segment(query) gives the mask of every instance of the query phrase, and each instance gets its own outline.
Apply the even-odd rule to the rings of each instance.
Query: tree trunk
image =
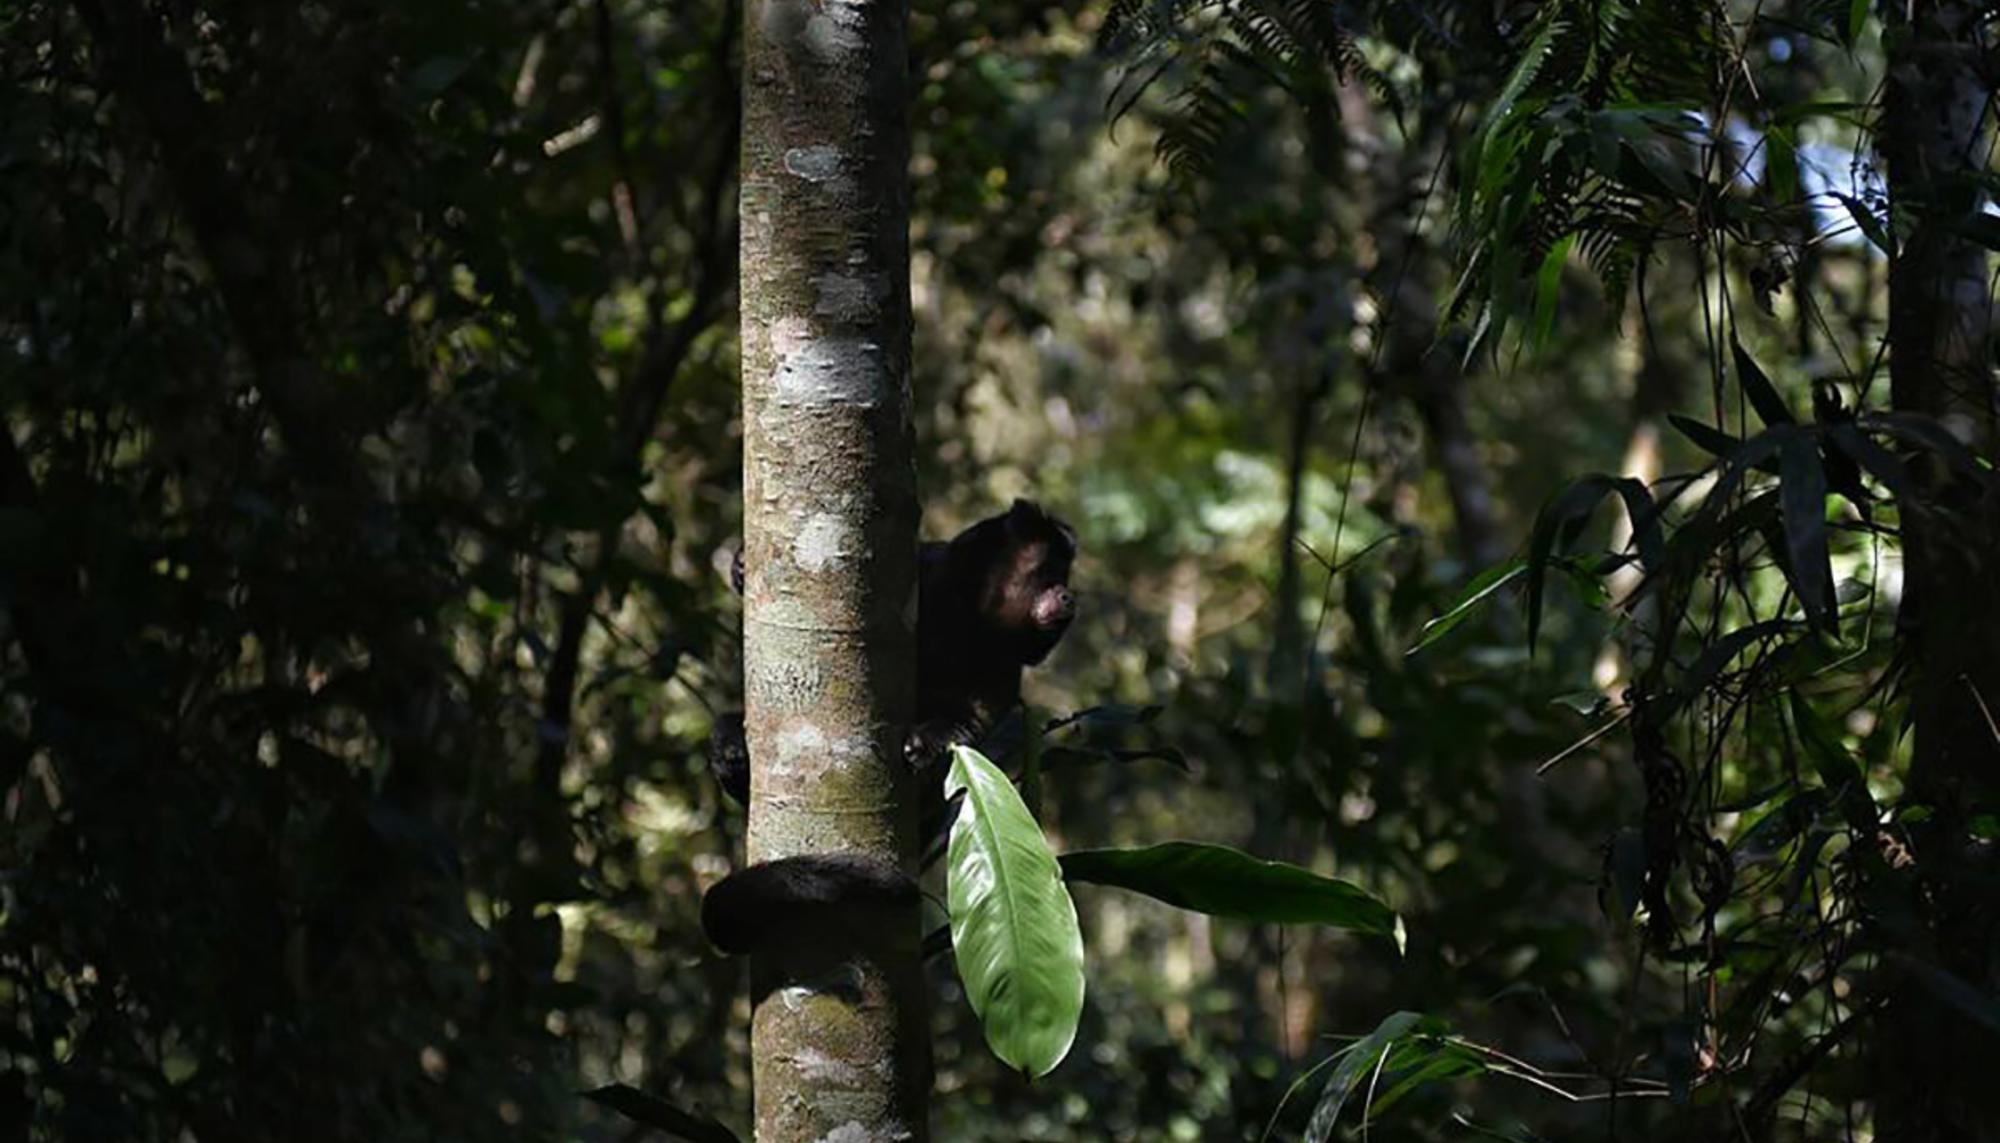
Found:
[[[1884,1040],[1876,1046],[1886,1069],[1877,1137],[1911,1142],[2000,1139],[1994,1079],[2000,1072],[2000,1039],[1943,996],[1938,969],[1990,997],[1995,989],[1996,869],[1990,846],[1970,840],[1969,819],[2000,795],[2000,736],[1992,720],[2000,705],[2000,505],[1990,480],[1967,480],[1925,456],[1912,502],[1901,505],[1906,583],[1901,615],[1910,663],[1914,750],[1907,789],[1912,800],[1933,810],[1912,834],[1918,861],[1917,924],[1896,933],[1901,950],[1925,968],[1892,962]],[[1918,5],[1889,4],[1884,40],[1889,68],[1878,140],[1896,213],[1915,222],[1890,266],[1889,330],[1892,401],[1897,411],[1935,418],[1982,457],[1995,457],[1995,385],[1989,362],[1991,293],[1986,252],[1964,237],[1963,223],[1981,208],[1976,178],[1988,162],[1986,119],[1989,90],[1979,77],[1981,2],[1936,0]]]
[[[911,865],[917,801],[901,751],[913,704],[917,505],[910,424],[905,0],[756,0],[746,6],[741,210],[742,369],[744,402],[746,725],[753,766],[748,849],[751,862],[835,853]],[[930,1067],[917,903],[852,903],[837,927],[786,926],[794,936],[751,954],[756,1137],[769,1143],[830,1139],[925,1140]]]

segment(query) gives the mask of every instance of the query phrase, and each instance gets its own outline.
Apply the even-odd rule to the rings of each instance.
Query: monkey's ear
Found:
[[[1038,526],[1046,515],[1037,503],[1021,498],[1015,498],[1007,515],[1007,522],[1010,530],[1018,533],[1030,530]]]

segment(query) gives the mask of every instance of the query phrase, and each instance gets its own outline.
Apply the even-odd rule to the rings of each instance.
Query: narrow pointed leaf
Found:
[[[1667,707],[1667,713],[1675,712],[1709,687],[1727,665],[1753,643],[1780,635],[1794,626],[1793,622],[1771,618],[1736,630],[1708,644],[1696,659],[1676,688]]]
[[[1879,815],[1865,782],[1865,777],[1855,758],[1840,740],[1835,730],[1822,719],[1804,696],[1795,690],[1789,693],[1789,705],[1794,723],[1807,756],[1850,829],[1866,836],[1877,827]]]
[[[1600,474],[1593,474],[1578,479],[1551,500],[1538,515],[1530,538],[1530,549],[1525,566],[1527,580],[1528,642],[1531,655],[1536,645],[1540,626],[1547,571],[1553,556],[1567,548],[1581,531],[1599,502],[1615,490],[1626,496],[1628,505],[1634,503],[1629,492],[1621,486],[1620,479]],[[1643,503],[1650,504],[1650,498],[1634,480]]]
[[[1284,863],[1267,861],[1225,846],[1186,842],[1171,842],[1138,849],[1105,849],[1070,852],[1061,858],[1062,872],[1069,880],[1119,887],[1151,896],[1170,905],[1215,916],[1276,923],[1314,923],[1390,937],[1402,948],[1405,940],[1401,920],[1389,907],[1357,886]]]
[[[634,1122],[666,1133],[670,1139],[693,1143],[739,1143],[738,1137],[719,1122],[707,1116],[681,1109],[657,1097],[625,1084],[611,1084],[583,1093],[585,1098],[614,1110]]]
[[[1525,563],[1518,558],[1487,569],[1469,583],[1444,613],[1426,623],[1417,642],[1405,654],[1413,655],[1441,639],[1461,624],[1503,588],[1525,573]]]
[[[1787,438],[1781,451],[1780,512],[1794,584],[1810,622],[1830,631],[1835,628],[1834,592],[1825,515],[1827,477],[1817,449],[1809,435]]]
[[[1977,479],[1988,479],[1993,475],[1991,466],[1976,455],[1948,429],[1935,418],[1915,413],[1876,413],[1864,416],[1860,421],[1865,429],[1884,433],[1906,443],[1934,452],[1962,474]]]
[[[1084,998],[1083,945],[1075,907],[1040,828],[1006,775],[975,750],[955,745],[945,790],[946,798],[965,794],[947,848],[947,898],[954,956],[969,1002],[981,1021],[989,1046],[1002,1061],[1033,1076],[1049,1073],[1073,1045]]]
[[[1668,413],[1669,423],[1700,448],[1718,458],[1725,457],[1741,445],[1741,439],[1727,432],[1679,413]]]
[[[1837,423],[1826,427],[1827,437],[1838,450],[1857,463],[1887,489],[1893,498],[1901,499],[1908,494],[1910,483],[1908,469],[1902,460],[1863,433],[1853,423]]]
[[[1536,288],[1531,323],[1531,343],[1540,348],[1547,344],[1553,325],[1561,283],[1561,273],[1576,242],[1576,235],[1572,233],[1564,236],[1553,244],[1543,259],[1537,273]]]
[[[1375,1075],[1385,1056],[1400,1038],[1410,1033],[1424,1019],[1417,1013],[1401,1011],[1386,1018],[1366,1037],[1344,1050],[1339,1062],[1331,1074],[1309,1121],[1305,1136],[1306,1143],[1324,1143],[1331,1139],[1340,1114],[1354,1090]]]
[[[1768,377],[1738,341],[1732,335],[1731,348],[1740,383],[1748,400],[1766,427],[1795,424],[1796,419]]]
[[[1894,240],[1881,219],[1877,217],[1866,203],[1854,197],[1837,193],[1833,196],[1841,202],[1869,242],[1885,254],[1894,255]]]

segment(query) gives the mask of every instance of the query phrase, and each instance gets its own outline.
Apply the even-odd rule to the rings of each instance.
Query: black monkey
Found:
[[[949,542],[926,542],[920,550],[917,638],[918,675],[915,720],[904,757],[919,772],[924,838],[943,831],[945,820],[939,768],[951,744],[975,741],[1020,701],[1021,669],[1041,663],[1055,647],[1074,618],[1077,602],[1067,582],[1077,549],[1074,531],[1034,502],[1016,499],[1007,512],[977,522]],[[808,855],[746,867],[709,889],[703,905],[703,927],[716,947],[731,953],[745,953],[804,914],[851,900],[894,899],[916,890],[905,874],[842,855]],[[722,716],[711,739],[709,766],[723,789],[741,803],[748,803],[750,768],[741,712]],[[731,575],[740,592],[742,583],[740,554]]]
[[[921,760],[991,729],[1020,700],[1021,671],[1041,663],[1060,641],[1074,618],[1077,603],[1068,583],[1076,552],[1076,536],[1069,526],[1031,501],[1017,499],[1006,513],[977,522],[948,543],[929,543],[920,548],[916,717],[910,757]]]
[[[1060,641],[1074,617],[1077,602],[1067,583],[1076,552],[1076,535],[1069,526],[1031,501],[1017,499],[1007,512],[977,522],[948,542],[927,542],[919,548],[918,677],[914,724],[905,755],[911,765],[928,765],[954,743],[975,741],[1020,701],[1021,669],[1041,663]],[[749,762],[741,711],[720,716],[710,742],[709,767],[722,788],[740,803],[748,804]],[[732,568],[732,581],[742,589],[741,554]]]

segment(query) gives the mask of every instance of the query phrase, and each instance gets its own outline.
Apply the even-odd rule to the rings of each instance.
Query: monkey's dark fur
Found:
[[[952,743],[973,741],[1020,701],[1021,669],[1041,663],[1059,642],[1074,617],[1076,602],[1067,582],[1076,552],[1076,536],[1069,526],[1031,501],[1017,499],[1007,512],[979,521],[948,542],[927,542],[919,548],[918,677],[914,724],[905,757],[914,767],[930,764]],[[710,740],[709,767],[722,788],[741,804],[748,804],[750,766],[741,711],[720,715]],[[731,576],[741,589],[740,555]]]
[[[733,955],[747,953],[792,926],[812,927],[825,918],[812,917],[813,910],[869,901],[888,904],[915,901],[919,891],[915,881],[892,864],[852,854],[801,855],[752,865],[733,874],[710,888],[702,899],[701,925],[716,948]]]
[[[1016,500],[1007,512],[979,521],[948,542],[927,542],[920,549],[915,720],[904,755],[917,774],[925,839],[944,828],[940,764],[950,744],[975,741],[1020,701],[1021,669],[1041,663],[1059,642],[1075,616],[1076,600],[1067,583],[1076,552],[1076,535],[1066,524],[1031,501]],[[703,925],[714,945],[730,953],[748,951],[796,915],[796,908],[900,891],[879,868],[855,866],[857,859],[815,856],[749,866],[712,887],[704,901]],[[751,768],[740,711],[720,716],[710,742],[709,767],[724,791],[747,806]],[[741,590],[740,555],[731,576]]]

